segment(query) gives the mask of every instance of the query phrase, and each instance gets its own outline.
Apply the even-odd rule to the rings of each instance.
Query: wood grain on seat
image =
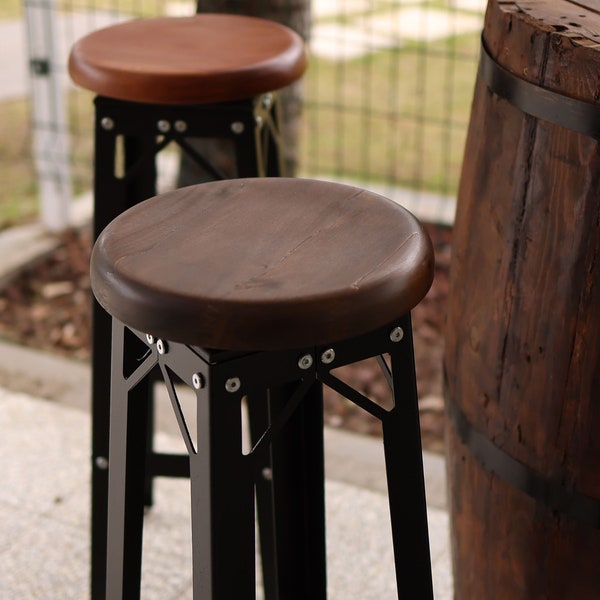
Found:
[[[433,278],[433,253],[428,234],[411,214],[391,200],[350,186],[303,179],[259,178],[213,182],[180,189],[145,201],[116,218],[99,237],[93,253],[91,271],[94,294],[107,311],[130,326],[170,340],[215,348],[263,350],[300,347],[345,339],[382,326],[410,311],[425,296]]]
[[[306,55],[302,38],[289,28],[274,22],[253,17],[218,14],[203,14],[190,17],[164,17],[134,20],[95,31],[75,43],[69,56],[69,71],[72,79],[79,85],[100,95],[112,98],[139,102],[173,104],[203,104],[248,98],[283,87],[299,78],[306,68]]]

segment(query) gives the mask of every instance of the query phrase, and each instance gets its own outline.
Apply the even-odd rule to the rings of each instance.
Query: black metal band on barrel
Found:
[[[539,503],[585,525],[600,529],[600,500],[595,499],[567,489],[558,481],[547,478],[535,471],[530,467],[515,459],[493,443],[485,434],[475,428],[446,391],[446,406],[448,416],[462,442],[468,447],[483,469],[498,476],[511,486],[525,493]]]
[[[595,104],[575,99],[536,85],[516,76],[497,63],[489,54],[482,39],[479,75],[493,93],[506,100],[523,112],[537,118],[557,124],[571,130],[593,138],[600,139],[600,106]]]

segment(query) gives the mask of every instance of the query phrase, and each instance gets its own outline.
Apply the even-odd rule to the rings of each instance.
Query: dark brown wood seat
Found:
[[[299,35],[287,28],[274,22],[252,17],[220,14],[204,14],[188,17],[165,17],[133,20],[96,31],[79,40],[72,48],[69,60],[69,73],[77,84],[102,96],[135,102],[169,104],[206,104],[248,98],[283,87],[299,78],[306,69],[306,56],[303,42]]]
[[[145,201],[118,217],[104,230],[96,244],[92,260],[92,283],[95,296],[108,312],[131,327],[170,340],[213,348],[268,350],[309,346],[344,339],[378,328],[409,312],[425,296],[433,277],[433,256],[430,241],[419,222],[402,207],[376,194],[343,185],[310,180],[278,178],[221,181],[185,188]]]

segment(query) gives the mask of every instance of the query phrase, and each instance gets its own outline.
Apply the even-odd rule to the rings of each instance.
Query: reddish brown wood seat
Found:
[[[165,17],[134,20],[95,31],[78,41],[72,48],[69,60],[69,71],[73,80],[81,86],[105,97],[138,102],[170,104],[206,104],[248,98],[283,87],[299,78],[306,68],[306,57],[303,41],[295,32],[277,23],[253,17],[219,14],[204,14],[181,18]]]
[[[115,219],[98,238],[92,258],[92,283],[95,295],[108,312],[130,326],[169,340],[215,348],[264,350],[301,347],[345,339],[378,328],[409,312],[424,297],[432,281],[433,256],[429,238],[417,220],[402,207],[376,194],[343,185],[310,180],[279,178],[219,181],[186,188],[144,201]]]

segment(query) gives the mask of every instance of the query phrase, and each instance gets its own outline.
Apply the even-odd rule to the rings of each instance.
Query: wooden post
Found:
[[[290,27],[306,40],[310,30],[310,0],[299,0],[295,2],[288,0],[270,0],[258,3],[253,0],[199,0],[197,4],[197,12],[238,14],[259,17],[274,21]],[[301,79],[277,91],[280,102],[280,128],[283,145],[283,175],[294,176],[297,172],[300,124],[303,102],[303,80]],[[198,151],[207,156],[230,178],[237,176],[235,171],[234,146],[230,140],[204,138],[193,141],[193,145]],[[183,152],[177,188],[213,179]]]
[[[600,15],[594,0],[490,0],[485,20],[482,57],[474,98],[455,222],[445,361],[448,420],[447,442],[456,600],[598,599],[600,592],[600,276]]]

